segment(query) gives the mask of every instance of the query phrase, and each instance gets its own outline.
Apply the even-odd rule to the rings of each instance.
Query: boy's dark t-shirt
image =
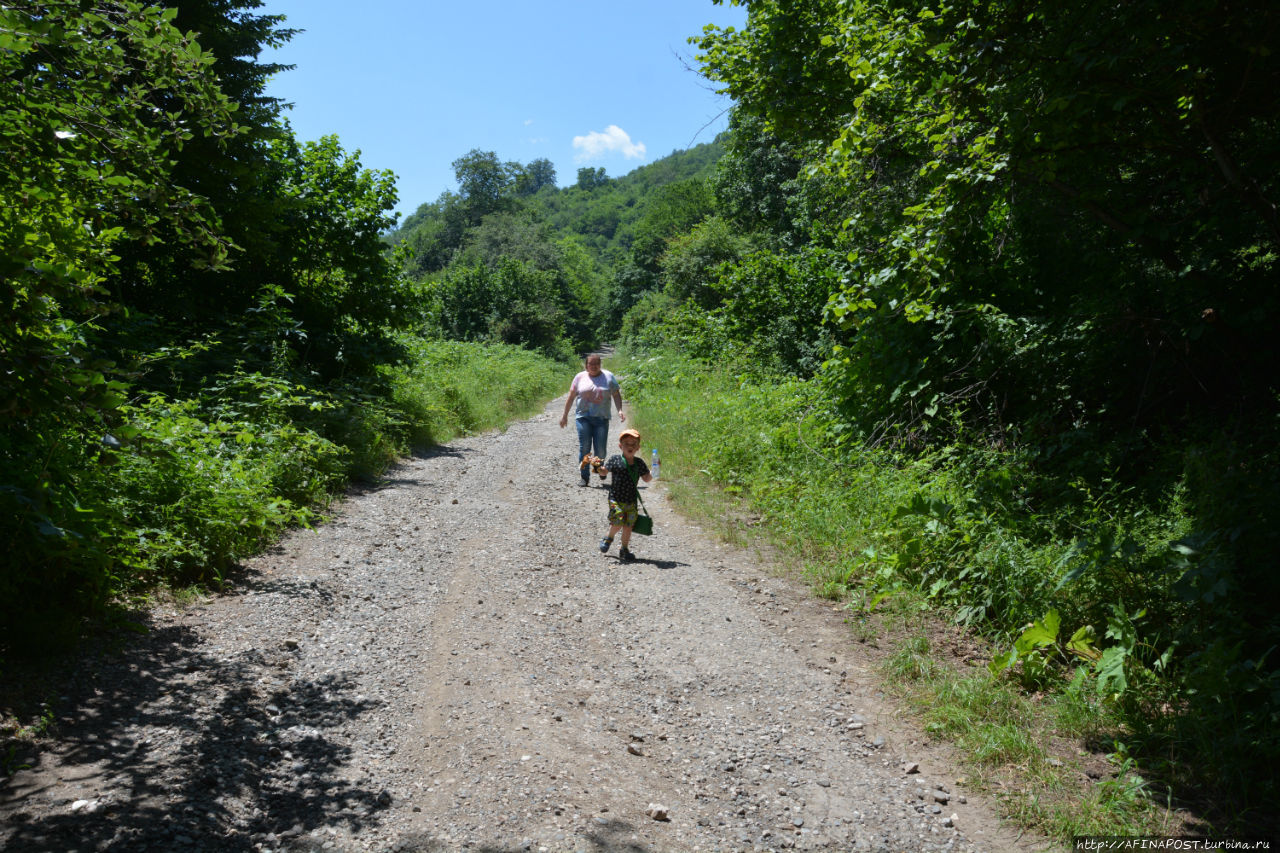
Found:
[[[609,457],[604,467],[612,473],[609,489],[609,500],[620,503],[635,503],[638,499],[638,492],[635,483],[650,472],[647,465],[637,454],[629,470],[624,455],[618,454]]]

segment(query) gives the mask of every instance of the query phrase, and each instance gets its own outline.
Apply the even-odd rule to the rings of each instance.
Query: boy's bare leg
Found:
[[[628,546],[633,528],[623,526],[625,527],[621,527],[622,533],[620,541],[620,547],[625,548]]]

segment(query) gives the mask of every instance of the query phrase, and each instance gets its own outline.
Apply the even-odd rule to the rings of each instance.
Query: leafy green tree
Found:
[[[590,237],[599,237],[607,241],[613,238],[617,232],[623,217],[623,210],[619,204],[601,204],[591,206],[584,210],[577,220],[573,224],[573,229],[576,233]]]
[[[515,191],[518,196],[529,196],[537,193],[544,188],[554,188],[556,184],[556,171],[554,165],[549,159],[539,158],[518,169],[515,180]]]
[[[498,342],[526,347],[553,357],[565,357],[571,352],[564,341],[563,332],[564,314],[554,304],[542,303],[516,302],[505,307],[501,316],[494,319],[490,329],[491,335]]]
[[[494,213],[466,233],[463,247],[457,262],[464,264],[482,263],[491,268],[498,267],[504,258],[525,262],[539,270],[550,270],[558,267],[560,255],[555,236],[546,222],[535,219],[531,214],[523,212]]]
[[[562,300],[565,313],[565,333],[574,352],[583,353],[597,349],[606,332],[607,326],[608,296],[605,278],[597,263],[580,238],[569,236],[560,239],[557,244],[560,254],[559,266],[564,296]]]
[[[705,65],[745,110],[765,118],[771,131],[796,144],[819,143],[826,147],[825,166],[858,204],[847,233],[855,256],[854,276],[831,310],[848,325],[938,319],[976,300],[1004,312],[1093,317],[1102,362],[1151,363],[1153,370],[1121,374],[1160,378],[1158,398],[1132,384],[1110,383],[1100,396],[1085,370],[1076,372],[1080,395],[1090,406],[1144,419],[1180,414],[1191,404],[1221,406],[1270,383],[1250,366],[1265,363],[1268,345],[1259,322],[1274,311],[1274,292],[1263,283],[1273,275],[1272,160],[1264,152],[1276,123],[1275,101],[1262,93],[1276,80],[1277,61],[1262,43],[1278,12],[1268,4],[1244,4],[1203,27],[1203,4],[1191,0],[1170,5],[1080,6],[973,4],[935,9],[922,3],[752,3],[747,31],[710,33],[702,42]],[[1056,271],[1062,285],[1024,287],[1023,264],[1051,258],[1062,243],[1072,246],[1071,265]],[[935,359],[939,373],[968,384],[985,378]],[[976,344],[959,336],[956,360]],[[1246,362],[1226,370],[1231,349]],[[1223,326],[1204,325],[1205,318],[1232,318]],[[896,305],[886,314],[872,313],[871,306]]]
[[[714,199],[709,182],[695,178],[662,186],[649,195],[642,216],[635,226],[631,247],[632,259],[636,266],[656,276],[659,271],[659,259],[665,251],[668,240],[687,231],[714,210]]]
[[[559,305],[560,283],[557,271],[537,269],[525,262],[507,258],[491,268],[481,264],[450,267],[434,286],[441,305],[442,331],[451,339],[469,341],[500,339],[507,343],[525,344],[545,350],[551,339],[562,337],[562,313]],[[554,320],[555,333],[548,338],[548,326],[530,320],[539,311]]]
[[[289,67],[260,61],[262,51],[288,41],[296,32],[282,26],[284,16],[256,14],[263,0],[178,0],[173,25],[197,40],[222,93],[234,104],[238,133],[225,139],[195,134],[172,153],[171,179],[208,205],[214,213],[226,254],[225,263],[209,266],[196,247],[189,247],[179,228],[162,222],[136,239],[126,240],[118,247],[120,273],[108,283],[114,300],[170,324],[178,337],[212,317],[244,312],[257,302],[259,288],[271,283],[269,272],[261,267],[259,259],[276,255],[279,233],[275,226],[279,213],[273,185],[278,179],[271,161],[271,144],[290,133],[279,117],[285,105],[265,92],[268,79]],[[187,120],[184,106],[165,94],[150,99],[154,114],[182,115]],[[231,267],[235,275],[221,274]]]
[[[370,370],[373,363],[386,355],[383,333],[407,322],[406,290],[397,260],[390,256],[381,235],[395,224],[395,175],[389,171],[364,169],[357,153],[345,153],[336,136],[327,136],[318,141],[299,144],[290,137],[273,145],[273,160],[282,174],[278,227],[286,253],[276,257],[276,281],[291,298],[292,312],[304,337],[294,345],[302,362],[326,375]]]
[[[720,266],[739,260],[750,250],[750,241],[738,234],[722,219],[716,216],[710,216],[698,223],[686,234],[673,237],[659,261],[665,290],[679,302],[692,300],[704,309],[710,310],[721,302],[721,294],[712,283],[718,278]]]
[[[605,185],[608,181],[605,168],[583,167],[578,169],[576,186],[581,190],[589,191]]]
[[[754,233],[759,240],[775,243],[785,252],[812,242],[833,248],[843,240],[842,224],[853,212],[849,199],[829,176],[808,166],[821,159],[823,144],[812,141],[801,143],[787,141],[768,129],[764,119],[743,110],[736,110],[731,114],[730,127],[724,138],[725,155],[718,163],[713,183],[717,212],[739,230]]]
[[[807,246],[794,255],[783,255],[765,251],[752,253],[736,263],[726,265],[712,285],[719,293],[723,303],[718,310],[725,338],[737,344],[742,359],[780,373],[804,376],[815,376],[837,339],[833,332],[823,321],[827,297],[838,289],[846,265],[837,252]]]
[[[476,225],[487,215],[503,210],[509,209],[516,176],[513,172],[517,165],[502,163],[494,152],[487,152],[473,149],[465,155],[455,160],[452,164],[459,187],[459,193],[469,224]]]
[[[0,254],[5,291],[0,337],[0,392],[8,402],[6,417],[24,419],[39,411],[113,405],[101,369],[85,350],[84,327],[112,308],[104,284],[117,265],[116,253],[123,241],[154,239],[158,231],[172,232],[206,267],[224,266],[229,245],[219,232],[215,213],[204,200],[175,182],[169,167],[185,142],[197,137],[231,140],[239,133],[232,103],[218,88],[211,55],[171,25],[176,12],[123,1],[89,13],[68,5],[10,4],[0,9],[0,105],[3,167],[0,171]],[[171,104],[173,109],[156,113],[155,103]]]
[[[446,191],[434,202],[421,205],[390,238],[391,245],[404,246],[406,253],[406,272],[414,278],[443,269],[453,261],[467,233],[467,215],[461,199],[457,194]]]

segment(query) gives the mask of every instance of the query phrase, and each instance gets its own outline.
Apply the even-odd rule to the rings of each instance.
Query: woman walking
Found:
[[[575,408],[579,448],[577,461],[580,465],[581,486],[588,486],[592,467],[582,463],[585,456],[593,455],[603,460],[607,452],[608,429],[611,416],[611,401],[617,405],[619,420],[625,424],[626,417],[622,410],[622,399],[619,384],[612,373],[603,369],[600,354],[592,353],[586,357],[583,371],[579,372],[572,381],[560,423],[561,429],[567,425],[570,408]]]

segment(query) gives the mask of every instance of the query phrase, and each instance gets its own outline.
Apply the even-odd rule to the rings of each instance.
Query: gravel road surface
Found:
[[[557,426],[563,397],[534,418],[403,462],[379,488],[349,496],[321,528],[297,532],[245,567],[229,593],[194,607],[156,611],[149,631],[120,648],[87,655],[50,698],[52,736],[8,754],[9,769],[30,765],[0,780],[0,847],[7,851],[627,851],[1017,851],[1046,849],[998,823],[989,804],[956,783],[959,772],[895,711],[840,611],[753,554],[719,543],[673,511],[658,480],[643,492],[657,531],[631,543],[638,560],[628,565],[596,549],[605,528],[605,491],[576,485],[576,435]]]

